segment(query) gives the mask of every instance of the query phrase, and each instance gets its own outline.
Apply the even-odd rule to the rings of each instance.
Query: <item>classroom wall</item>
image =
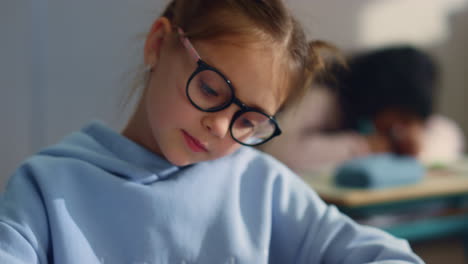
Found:
[[[159,13],[167,1],[138,0],[132,1],[114,0],[111,5],[105,1],[83,0],[16,0],[0,2],[0,120],[2,136],[0,140],[0,190],[6,179],[21,160],[42,147],[54,143],[68,133],[79,128],[91,119],[102,119],[117,130],[122,127],[130,111],[121,107],[120,102],[130,84],[129,72],[136,67],[141,58],[138,52],[142,42],[141,33],[145,33],[152,19]],[[468,23],[466,0],[375,0],[287,0],[291,7],[306,27],[310,37],[328,40],[344,50],[349,51],[403,41],[409,41],[435,54],[440,61],[443,71],[442,89],[438,109],[459,122],[468,135],[468,121],[464,113],[464,103],[467,98],[466,85],[468,76],[467,57],[468,36],[466,30]]]
[[[103,120],[116,129],[121,129],[132,108],[124,108],[121,103],[125,98],[131,83],[131,74],[142,59],[139,52],[146,32],[153,18],[159,14],[162,5],[159,1],[143,0],[133,1],[113,0],[111,5],[106,1],[82,0],[78,1],[66,0],[17,0],[13,1],[0,1],[0,123],[1,127],[0,148],[0,190],[13,170],[23,159],[47,145],[55,143],[65,135],[80,128],[92,119]]]

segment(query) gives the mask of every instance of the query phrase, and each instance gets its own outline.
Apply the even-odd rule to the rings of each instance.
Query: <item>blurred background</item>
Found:
[[[125,108],[122,104],[132,83],[132,73],[142,60],[140,52],[146,31],[168,1],[143,0],[125,1],[121,0],[107,1],[83,0],[79,1],[63,0],[16,0],[0,2],[0,122],[1,129],[0,148],[0,190],[4,185],[6,179],[21,161],[44,146],[57,142],[65,135],[80,128],[92,119],[103,120],[116,130],[122,128],[131,110],[131,105]],[[436,102],[436,111],[454,120],[468,136],[468,120],[465,116],[465,105],[468,98],[468,51],[468,0],[288,0],[288,4],[304,25],[310,38],[329,41],[347,53],[394,44],[413,44],[433,55],[437,59],[441,71],[440,90]],[[436,263],[436,259],[450,263],[458,263],[462,258],[463,249],[451,239],[420,245],[419,251]]]

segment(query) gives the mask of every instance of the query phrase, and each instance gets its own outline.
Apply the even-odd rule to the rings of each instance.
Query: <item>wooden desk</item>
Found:
[[[311,185],[326,202],[334,204],[343,212],[360,222],[379,227],[397,236],[413,241],[432,239],[445,236],[456,235],[461,235],[464,239],[468,237],[468,160],[464,160],[448,168],[442,169],[429,170],[423,181],[413,185],[384,189],[364,189],[344,188],[335,186],[332,181],[331,173],[305,173],[301,175],[306,182]]]

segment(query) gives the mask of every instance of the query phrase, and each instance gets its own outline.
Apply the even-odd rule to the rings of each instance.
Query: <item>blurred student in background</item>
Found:
[[[421,50],[411,46],[392,46],[356,55],[349,58],[347,65],[334,62],[330,63],[327,71],[319,74],[311,88],[299,105],[279,115],[279,121],[283,127],[287,127],[286,132],[274,142],[262,146],[262,150],[276,157],[298,172],[333,168],[345,161],[375,153],[391,152],[400,155],[414,156],[427,165],[439,164],[447,164],[457,160],[463,155],[463,134],[455,122],[434,112],[434,102],[437,94],[438,72],[437,65],[431,56]]]

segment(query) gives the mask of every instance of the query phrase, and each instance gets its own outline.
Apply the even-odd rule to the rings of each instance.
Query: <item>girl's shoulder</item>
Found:
[[[113,178],[107,176],[115,176],[121,179],[137,180],[148,177],[160,171],[168,169],[175,166],[160,157],[133,142],[99,122],[93,121],[82,129],[72,133],[65,137],[58,143],[45,148],[23,162],[18,169],[14,172],[13,177],[23,177],[27,175],[41,181],[72,180],[81,179],[88,177],[92,179],[104,174],[108,178]]]

